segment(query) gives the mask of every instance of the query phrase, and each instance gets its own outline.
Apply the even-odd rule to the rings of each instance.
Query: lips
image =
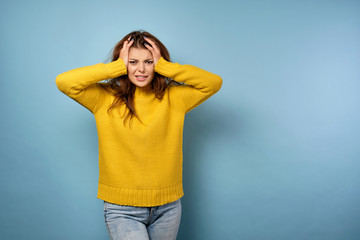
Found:
[[[142,75],[135,75],[136,80],[141,81],[145,81],[147,77],[148,76]]]

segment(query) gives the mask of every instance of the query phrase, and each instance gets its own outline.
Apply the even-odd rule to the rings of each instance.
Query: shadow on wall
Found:
[[[198,206],[203,206],[206,199],[202,193],[204,193],[204,176],[199,182],[199,177],[207,168],[211,168],[211,161],[219,161],[223,159],[208,159],[210,153],[206,153],[210,148],[216,148],[220,141],[222,146],[212,151],[222,151],[223,148],[227,141],[234,139],[240,132],[241,124],[235,123],[229,115],[235,113],[230,106],[221,106],[212,102],[209,106],[205,105],[193,110],[187,114],[184,126],[183,151],[183,177],[184,191],[185,195],[182,199],[183,210],[181,224],[178,236],[178,239],[201,239],[203,235],[198,227],[205,226],[204,217],[202,211],[205,209]],[[219,155],[223,155],[221,152]]]

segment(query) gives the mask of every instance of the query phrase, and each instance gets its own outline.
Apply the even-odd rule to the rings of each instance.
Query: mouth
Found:
[[[145,81],[147,77],[148,76],[142,75],[135,75],[136,80],[141,81]]]

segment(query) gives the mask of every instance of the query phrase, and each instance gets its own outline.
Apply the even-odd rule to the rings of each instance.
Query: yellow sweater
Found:
[[[161,205],[175,201],[183,196],[182,177],[182,145],[183,127],[185,114],[197,106],[219,90],[222,84],[222,80],[219,76],[193,66],[169,62],[162,58],[156,63],[155,70],[159,74],[186,84],[168,87],[162,100],[157,99],[154,93],[148,94],[139,87],[136,88],[134,100],[136,112],[143,124],[136,118],[132,118],[130,127],[123,124],[122,114],[125,110],[125,105],[120,105],[120,111],[113,110],[109,116],[107,110],[115,98],[100,86],[100,81],[127,74],[127,67],[120,58],[117,60],[106,64],[102,63],[70,70],[57,76],[56,83],[61,91],[88,109],[94,114],[97,126],[99,147],[99,173],[98,198],[116,204],[147,207]]]

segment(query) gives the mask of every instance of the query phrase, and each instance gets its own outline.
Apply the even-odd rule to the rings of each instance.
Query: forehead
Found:
[[[150,50],[142,48],[136,48],[132,47],[134,48],[130,48],[129,53],[129,58],[140,59],[138,60],[142,59],[145,59],[152,58],[152,54],[151,54]]]

